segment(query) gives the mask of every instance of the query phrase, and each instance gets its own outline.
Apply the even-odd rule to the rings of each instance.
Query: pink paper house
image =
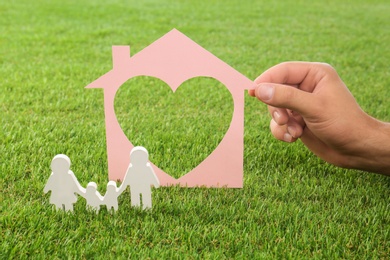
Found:
[[[174,185],[178,184],[182,186],[193,187],[199,186],[214,187],[230,187],[239,188],[243,186],[243,145],[244,123],[244,90],[254,88],[254,83],[177,30],[174,29],[135,55],[130,58],[130,46],[113,46],[113,69],[90,84],[85,88],[104,88],[104,101],[108,162],[109,180],[122,180],[129,164],[129,153],[134,146],[128,139],[121,128],[114,111],[114,99],[117,91],[128,79],[138,76],[150,76],[158,78],[167,83],[171,88],[173,92],[185,81],[194,77],[212,77],[225,85],[232,95],[234,104],[234,109],[231,124],[222,141],[210,155],[196,167],[184,176],[176,179],[163,171],[151,162],[162,186]]]

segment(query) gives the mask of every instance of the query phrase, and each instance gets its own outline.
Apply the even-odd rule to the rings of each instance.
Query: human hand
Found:
[[[255,96],[267,105],[272,118],[270,125],[271,131],[275,138],[288,142],[293,142],[300,138],[305,145],[316,155],[328,162],[341,167],[359,169],[381,173],[390,174],[390,125],[372,118],[362,110],[335,70],[329,65],[321,63],[297,62],[285,62],[268,69],[255,80],[257,87],[249,92],[250,96]]]

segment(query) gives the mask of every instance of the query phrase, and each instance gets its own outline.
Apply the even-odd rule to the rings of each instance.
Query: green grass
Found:
[[[50,161],[57,153],[64,153],[71,157],[73,170],[84,188],[89,181],[95,181],[103,194],[107,180],[107,167],[102,90],[83,88],[88,84],[111,69],[111,45],[131,45],[131,53],[135,54],[170,30],[176,28],[252,80],[268,67],[285,60],[304,60],[328,62],[335,67],[365,111],[380,119],[390,121],[390,74],[389,70],[390,8],[388,1],[253,1],[65,1],[19,1],[0,2],[0,139],[1,213],[0,258],[132,258],[137,259],[176,258],[205,259],[242,258],[248,259],[269,258],[324,258],[389,259],[390,252],[390,178],[358,171],[339,169],[323,162],[308,152],[300,142],[290,145],[274,140],[268,130],[269,117],[265,105],[247,96],[245,102],[244,189],[219,189],[164,187],[153,191],[153,211],[145,212],[130,207],[128,192],[120,197],[120,210],[112,216],[104,209],[97,215],[85,210],[85,201],[81,198],[75,206],[75,215],[54,211],[49,203],[49,194],[43,194],[43,188],[50,173]],[[202,78],[178,89],[175,95],[155,79],[141,79],[125,83],[137,85],[143,88],[120,88],[114,108],[129,137],[155,151],[150,156],[177,177],[198,163],[222,137],[230,119],[232,106],[230,97],[217,82]],[[161,152],[167,145],[172,151],[171,157]],[[176,106],[187,111],[183,120]],[[137,90],[137,100],[127,101],[133,94]],[[143,109],[135,110],[133,104],[143,104]],[[199,83],[202,91],[197,91],[191,86]],[[205,98],[211,102],[203,107]]]

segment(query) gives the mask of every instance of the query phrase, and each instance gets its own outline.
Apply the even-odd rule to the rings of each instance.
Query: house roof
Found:
[[[125,82],[129,79],[136,76],[150,76],[158,78],[166,82],[174,91],[185,81],[194,77],[212,77],[218,80],[227,87],[232,94],[237,91],[241,91],[245,89],[249,89],[254,87],[254,83],[243,75],[205,49],[200,46],[175,28],[130,58],[130,46],[113,46],[113,69],[88,85],[87,88],[113,88],[117,89]]]

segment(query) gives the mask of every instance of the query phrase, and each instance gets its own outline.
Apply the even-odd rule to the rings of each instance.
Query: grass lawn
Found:
[[[83,88],[111,69],[111,45],[131,45],[131,53],[135,54],[172,29],[176,28],[250,79],[254,79],[268,67],[287,60],[325,61],[335,67],[365,111],[382,120],[390,121],[390,15],[390,1],[314,1],[308,0],[264,1],[159,1],[155,0],[139,1],[78,1],[20,0],[0,2],[0,203],[0,258],[58,258],[209,259],[237,258],[241,259],[322,258],[390,259],[390,178],[358,171],[335,168],[315,157],[299,142],[290,145],[273,140],[268,128],[270,118],[265,105],[246,95],[245,104],[244,189],[220,189],[165,187],[153,190],[153,210],[146,212],[130,207],[128,191],[119,198],[120,210],[111,216],[104,208],[98,215],[85,210],[85,200],[79,198],[73,214],[54,211],[43,188],[50,174],[50,163],[55,154],[66,153],[72,161],[71,168],[84,188],[89,181],[95,181],[102,195],[108,182],[102,90]],[[142,77],[127,81],[117,94],[115,109],[126,134],[137,144],[148,147],[152,161],[177,177],[197,165],[221,140],[230,122],[233,104],[230,94],[215,80],[201,78],[188,81],[173,96],[168,88],[155,79]]]

